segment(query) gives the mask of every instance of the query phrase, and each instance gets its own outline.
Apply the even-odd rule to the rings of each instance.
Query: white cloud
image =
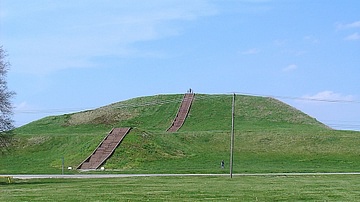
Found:
[[[14,112],[17,113],[23,111],[31,110],[33,108],[25,101],[22,102],[17,104],[14,104]]]
[[[16,110],[20,110],[26,108],[27,108],[27,104],[25,101],[18,104],[14,104],[16,105],[14,106]]]
[[[299,67],[295,64],[291,64],[282,69],[283,72],[290,72],[295,70]]]
[[[345,36],[345,40],[354,41],[355,40],[359,40],[360,38],[360,34],[358,33],[354,33],[350,35],[346,37]]]
[[[323,91],[313,94],[309,95],[305,95],[298,99],[293,103],[291,105],[331,127],[338,129],[343,129],[360,130],[360,128],[355,124],[344,123],[344,121],[351,121],[356,120],[355,122],[359,123],[360,117],[358,112],[360,111],[360,106],[356,104],[350,104],[348,102],[357,103],[357,96],[353,95],[346,95],[338,93],[331,91]]]
[[[356,28],[360,28],[360,21],[356,21],[354,22],[345,24],[341,23],[337,23],[337,28],[340,29]]]
[[[337,23],[336,26],[338,30],[342,30],[349,29],[348,31],[353,30],[358,30],[360,27],[360,21],[356,21],[354,22],[345,24],[341,23]],[[344,37],[344,40],[349,41],[353,41],[360,40],[360,34],[358,32],[354,32],[356,33],[353,33]]]
[[[350,95],[343,95],[339,93],[336,93],[332,91],[323,91],[313,95],[306,95],[302,97],[302,98],[306,100],[325,101],[334,102],[341,101],[345,101],[347,102],[352,101],[354,100],[354,96]]]
[[[277,39],[273,42],[275,46],[283,46],[287,45],[289,41],[286,39]]]
[[[318,44],[319,42],[320,41],[316,38],[312,36],[305,36],[304,39],[304,41],[314,44]]]
[[[351,23],[347,25],[347,27],[352,28],[360,28],[360,21],[356,21],[356,22]]]
[[[251,55],[256,54],[260,52],[258,49],[254,48],[250,49],[240,52],[241,54],[246,55]]]
[[[169,1],[155,0],[150,2],[122,1],[109,1],[105,3],[94,1],[79,1],[70,4],[65,1],[41,3],[33,2],[26,2],[26,6],[14,3],[5,8],[9,17],[2,22],[5,30],[2,36],[12,57],[13,71],[37,74],[44,74],[63,69],[96,66],[92,58],[106,56],[129,57],[150,57],[159,55],[159,52],[151,53],[152,50],[137,49],[134,45],[136,43],[157,40],[168,37],[178,36],[182,33],[181,21],[193,21],[199,18],[217,14],[216,8],[206,1]]]

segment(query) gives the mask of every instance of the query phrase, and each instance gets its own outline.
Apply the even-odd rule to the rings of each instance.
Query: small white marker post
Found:
[[[64,175],[64,157],[62,157],[62,175]]]

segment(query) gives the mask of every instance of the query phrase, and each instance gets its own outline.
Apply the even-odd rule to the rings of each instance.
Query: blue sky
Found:
[[[227,1],[187,0],[176,1],[160,0],[145,1],[133,0],[79,0],[75,1],[61,0],[39,0],[35,1],[15,0],[0,0],[0,43],[6,50],[12,66],[8,74],[8,87],[18,93],[14,99],[15,112],[14,117],[17,126],[48,116],[95,108],[115,102],[146,95],[184,93],[190,87],[199,93],[240,93],[273,96],[301,110],[334,128],[360,130],[360,87],[358,82],[360,75],[360,1],[354,0],[315,1],[311,0],[231,0]],[[309,101],[313,99],[336,101],[332,102]]]

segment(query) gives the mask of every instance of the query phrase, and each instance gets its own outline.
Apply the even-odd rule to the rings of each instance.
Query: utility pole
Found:
[[[232,178],[233,174],[233,160],[234,144],[234,121],[235,105],[235,93],[233,94],[232,105],[232,122],[231,135],[230,158],[230,178]]]

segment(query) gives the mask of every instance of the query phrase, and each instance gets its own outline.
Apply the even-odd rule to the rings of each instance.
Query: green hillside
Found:
[[[179,132],[173,133],[165,132],[175,116],[182,99],[183,95],[161,95],[142,97],[116,103],[93,110],[58,116],[47,117],[18,128],[14,131],[16,143],[7,154],[0,156],[0,173],[61,173],[62,156],[65,161],[65,166],[77,167],[92,152],[107,133],[114,127],[133,127],[132,131],[126,137],[114,154],[105,164],[106,172],[137,173],[224,173],[229,171],[226,167],[223,171],[220,167],[220,162],[223,158],[228,166],[230,140],[232,95],[207,95],[197,94],[189,115],[184,125]],[[360,170],[360,150],[358,146],[360,142],[360,133],[351,131],[340,131],[332,130],[313,118],[277,100],[272,98],[237,95],[235,109],[235,139],[234,172],[248,172],[252,173],[267,172],[344,172]],[[66,173],[74,173],[79,171],[71,170]]]

